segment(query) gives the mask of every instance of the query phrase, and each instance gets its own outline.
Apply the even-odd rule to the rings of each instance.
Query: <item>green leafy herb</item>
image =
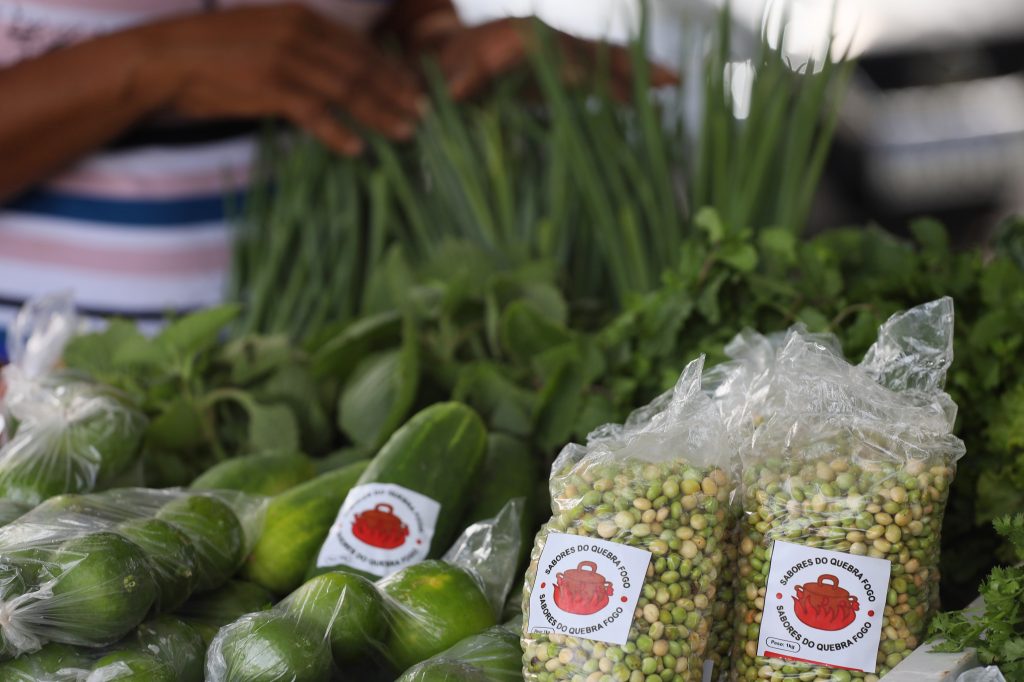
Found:
[[[938,614],[929,626],[931,638],[944,638],[935,647],[935,651],[954,652],[969,647],[976,648],[979,660],[984,665],[996,664],[1007,679],[1019,679],[1024,676],[1024,567],[996,567],[981,585],[980,592],[984,602],[984,612],[979,614],[959,611]],[[1024,513],[1013,516],[1005,516],[994,521],[995,530],[1010,542],[1016,553],[1017,562],[1024,562]]]

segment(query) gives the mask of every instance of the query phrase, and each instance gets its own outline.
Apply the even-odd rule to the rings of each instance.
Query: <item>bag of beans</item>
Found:
[[[793,329],[771,359],[748,374],[743,386],[750,398],[736,401],[730,427],[739,430],[743,463],[735,636],[731,676],[734,680],[878,680],[921,643],[930,614],[938,605],[938,564],[942,518],[956,462],[964,453],[963,443],[951,433],[957,408],[942,388],[952,357],[953,307],[948,297],[891,317],[860,365],[849,364],[832,342]]]
[[[563,449],[553,466],[550,482],[553,515],[537,535],[524,587],[523,676],[530,682],[561,680],[677,681],[700,680],[723,559],[727,507],[733,487],[730,464],[734,452],[718,410],[701,388],[702,358],[689,364],[674,389],[635,413],[622,425],[606,426],[592,434],[586,446],[572,444]]]

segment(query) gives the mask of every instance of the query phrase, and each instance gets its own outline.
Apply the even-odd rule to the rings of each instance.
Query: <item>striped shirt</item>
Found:
[[[257,142],[249,126],[197,126],[192,134],[176,135],[173,142],[158,135],[139,134],[81,160],[35,189],[0,207],[0,337],[21,303],[32,296],[70,288],[83,312],[92,316],[125,315],[154,322],[170,311],[182,311],[215,304],[223,297],[230,256],[230,230],[225,215],[228,198],[245,193],[255,155]],[[0,0],[0,68],[95,36],[178,15],[251,4],[272,4],[276,0]],[[369,29],[389,6],[389,0],[304,0],[312,9],[355,28]],[[6,345],[0,340],[0,361]]]

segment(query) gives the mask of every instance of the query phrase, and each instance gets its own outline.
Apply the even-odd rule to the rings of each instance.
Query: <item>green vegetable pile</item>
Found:
[[[943,566],[943,598],[951,605],[967,603],[1001,543],[989,528],[995,514],[1024,508],[1024,453],[1019,441],[1024,374],[1017,357],[1024,342],[1024,223],[1008,221],[989,245],[956,248],[942,225],[926,218],[911,222],[903,239],[870,224],[805,236],[807,216],[834,126],[836,103],[852,66],[847,62],[792,64],[766,41],[756,58],[749,117],[736,120],[730,87],[723,75],[730,57],[728,31],[721,27],[708,43],[701,125],[680,116],[675,102],[659,107],[647,92],[640,50],[635,51],[636,91],[629,105],[618,105],[603,89],[600,73],[584,92],[564,86],[555,77],[558,55],[543,50],[532,69],[502,82],[483,102],[455,105],[440,93],[416,143],[403,147],[376,141],[367,159],[339,160],[309,139],[267,145],[267,190],[246,208],[237,244],[234,295],[244,308],[236,333],[284,333],[311,352],[318,366],[342,377],[341,432],[358,444],[379,443],[401,416],[434,400],[453,398],[470,403],[493,429],[527,441],[543,469],[561,443],[581,439],[596,425],[615,421],[669,386],[681,365],[703,351],[712,363],[724,358],[723,346],[737,329],[781,330],[797,322],[838,335],[849,358],[859,359],[882,321],[894,312],[949,294],[957,303],[956,357],[948,388],[961,410],[957,430],[971,453],[952,488],[943,542],[961,551]],[[537,83],[541,102],[524,106],[523,88]]]

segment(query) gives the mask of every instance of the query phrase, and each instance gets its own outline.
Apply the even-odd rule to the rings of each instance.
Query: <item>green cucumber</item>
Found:
[[[522,682],[522,653],[519,633],[505,626],[496,626],[466,638],[439,654],[408,669],[396,682]]]
[[[154,604],[154,612],[163,612],[175,609],[187,599],[196,586],[198,566],[197,552],[190,539],[179,529],[167,522],[154,518],[140,518],[127,521],[118,525],[116,532],[134,542],[145,554],[149,561],[157,588],[157,598]]]
[[[79,673],[87,672],[92,665],[90,659],[77,648],[66,644],[49,643],[37,651],[0,664],[0,680],[7,682],[61,682],[80,678]]]
[[[272,498],[267,509],[262,534],[242,569],[243,577],[279,595],[287,594],[302,584],[306,569],[313,560],[327,535],[347,494],[367,468],[367,462],[357,462],[340,469],[323,474]]]
[[[367,642],[382,642],[388,629],[382,598],[372,583],[361,576],[342,572],[331,572],[313,578],[305,583],[288,597],[282,605],[286,612],[293,616],[301,626],[312,632],[325,635],[330,641],[334,662],[340,666],[356,661],[367,654]]]
[[[192,597],[175,613],[198,630],[208,646],[220,628],[248,613],[256,612],[270,608],[274,601],[274,597],[269,591],[254,583],[237,579],[229,581],[217,590]]]
[[[141,622],[155,601],[157,590],[148,562],[142,549],[122,536],[109,532],[98,532],[63,542],[53,557],[53,581],[45,585],[49,593],[40,604],[39,622],[55,623],[49,639],[67,643],[100,646],[114,643]]]
[[[386,597],[391,627],[382,651],[396,670],[403,671],[418,663],[438,654],[463,639],[495,625],[495,619],[491,606],[475,580],[463,569],[441,561],[428,560],[404,569],[378,582],[377,586]]]
[[[178,682],[173,669],[165,662],[153,655],[139,650],[133,649],[109,653],[97,661],[85,682]]]
[[[141,624],[133,635],[138,649],[157,658],[171,668],[176,682],[203,682],[206,644],[200,632],[184,620],[173,616],[164,615]]]
[[[267,611],[246,616],[222,628],[208,653],[207,672],[216,672],[216,679],[228,682],[328,682],[332,666],[330,650],[323,639],[305,630],[292,618],[274,611]]]
[[[216,465],[195,479],[189,487],[194,490],[213,490],[220,489],[235,490],[254,494],[270,496],[279,494],[312,478],[315,474],[315,468],[312,460],[301,453],[268,453],[242,456],[227,460]]]
[[[456,401],[435,404],[417,413],[391,436],[371,462],[356,484],[386,483],[395,484],[429,497],[441,506],[427,558],[439,557],[449,546],[461,528],[460,523],[466,502],[485,453],[487,434],[482,420],[472,408]],[[315,557],[309,573],[316,574],[346,566],[315,566]]]
[[[349,446],[335,451],[323,457],[313,460],[318,474],[322,474],[348,465],[357,462],[370,460],[373,454],[371,450],[358,446]]]
[[[196,549],[197,565],[195,590],[200,592],[216,589],[230,578],[244,559],[244,533],[242,525],[234,511],[222,501],[202,494],[194,494],[171,501],[165,505],[157,512],[156,517],[175,526],[188,537]]]

